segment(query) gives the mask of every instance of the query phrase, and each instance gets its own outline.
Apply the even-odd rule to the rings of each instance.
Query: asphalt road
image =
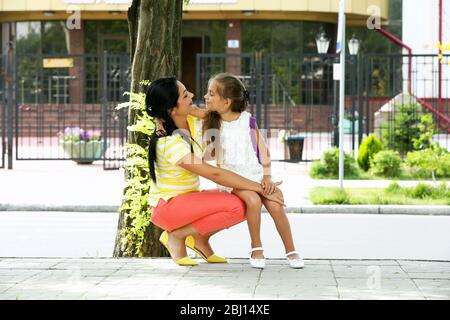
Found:
[[[307,259],[392,259],[437,260],[450,261],[450,216],[342,214],[289,214],[295,241],[301,254]],[[0,212],[0,257],[112,257],[118,218],[118,213],[58,212]],[[246,258],[249,247],[249,240],[246,222],[219,233],[210,241],[217,252],[230,258]],[[267,258],[283,258],[283,247],[269,214],[263,214],[262,223],[262,238]]]

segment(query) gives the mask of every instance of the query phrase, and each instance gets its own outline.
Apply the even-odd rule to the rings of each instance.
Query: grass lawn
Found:
[[[337,187],[314,187],[309,194],[309,198],[315,205],[336,204],[349,204],[354,205],[371,204],[386,205],[390,204],[397,205],[450,205],[450,198],[444,194],[440,197],[433,197],[415,198],[402,192],[390,192],[382,188],[353,188],[345,189],[342,191]]]

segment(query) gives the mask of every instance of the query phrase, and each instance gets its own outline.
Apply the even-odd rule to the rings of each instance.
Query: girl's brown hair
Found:
[[[235,76],[231,74],[227,73],[219,73],[213,77],[209,80],[208,85],[214,80],[217,84],[217,89],[218,93],[222,98],[227,99],[231,99],[231,110],[234,112],[241,112],[246,111],[249,99],[249,94],[241,80],[240,80]],[[220,130],[221,120],[219,113],[212,111],[208,111],[204,120],[203,128],[204,132],[209,129],[216,129]]]

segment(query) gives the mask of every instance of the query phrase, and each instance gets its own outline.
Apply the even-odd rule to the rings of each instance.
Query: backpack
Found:
[[[250,134],[253,147],[254,150],[257,156],[259,164],[261,164],[261,161],[260,156],[259,147],[257,143],[257,138],[256,123],[256,119],[252,114],[250,117]]]

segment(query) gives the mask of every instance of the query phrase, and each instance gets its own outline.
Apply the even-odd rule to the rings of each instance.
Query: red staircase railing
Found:
[[[437,126],[448,133],[450,133],[450,118],[437,110],[431,105],[427,103],[424,99],[420,98],[417,97],[411,94],[422,106],[423,107],[438,117]]]

